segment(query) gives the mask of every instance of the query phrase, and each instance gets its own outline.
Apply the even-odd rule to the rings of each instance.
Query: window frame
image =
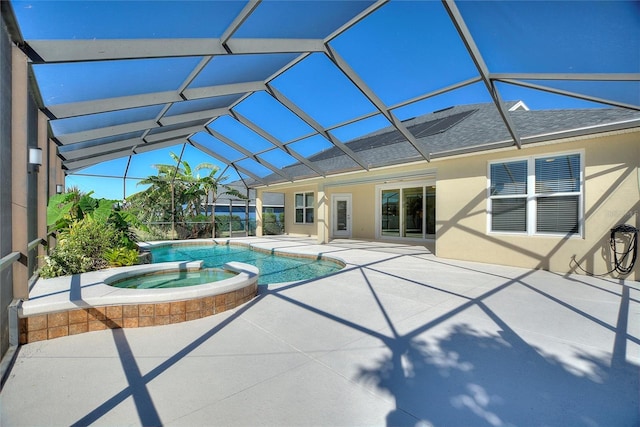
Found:
[[[508,158],[490,161],[487,166],[487,234],[527,236],[548,236],[553,237],[584,238],[585,211],[584,206],[585,185],[584,172],[584,150],[575,150],[532,155],[524,157]],[[579,180],[577,192],[536,192],[536,160],[573,155],[579,155]],[[578,196],[578,233],[550,232],[537,232],[537,204],[539,198],[560,197]],[[523,161],[527,161],[526,193],[515,195],[500,195],[496,196],[491,194],[491,183],[492,179],[491,172],[492,165]],[[507,199],[509,198],[525,198],[526,215],[525,219],[526,231],[501,231],[492,229],[493,199]]]
[[[423,180],[407,181],[394,181],[382,184],[375,185],[375,238],[377,239],[393,241],[394,240],[406,242],[432,242],[436,240],[437,226],[434,234],[427,233],[427,214],[426,210],[427,196],[427,187],[434,187],[437,195],[436,181],[435,178],[428,178]],[[402,236],[403,229],[405,228],[404,220],[403,195],[406,188],[422,187],[423,213],[422,237],[414,237]],[[399,222],[399,235],[396,236],[387,234],[383,234],[382,229],[383,216],[382,207],[382,193],[386,190],[399,190],[399,203],[400,207],[398,212]],[[435,207],[435,213],[433,221],[437,224],[437,203],[434,199]]]
[[[307,224],[315,224],[315,192],[311,191],[295,192],[294,195],[294,224],[304,225]],[[313,214],[312,221],[307,221],[307,215],[309,210],[311,210]],[[302,209],[302,222],[298,221],[298,216],[297,214],[299,209]],[[311,206],[307,205],[307,197],[311,195],[311,199],[313,202]],[[303,203],[302,205],[298,205],[297,201],[299,196],[301,194]]]

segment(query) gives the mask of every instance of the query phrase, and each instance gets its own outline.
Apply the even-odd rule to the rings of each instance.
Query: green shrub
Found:
[[[138,252],[136,249],[132,249],[124,247],[108,249],[104,252],[104,256],[109,265],[113,267],[128,266],[135,265],[138,261]]]
[[[82,273],[101,269],[109,266],[109,262],[106,257],[106,253],[111,250],[123,247],[122,242],[127,238],[114,225],[100,220],[95,219],[91,216],[87,216],[82,219],[71,222],[66,230],[61,231],[58,236],[58,243],[45,258],[44,264],[40,271],[40,277],[47,278]]]
[[[263,212],[263,231],[264,235],[279,235],[283,233],[282,222],[278,221],[277,217],[275,213],[267,212]]]

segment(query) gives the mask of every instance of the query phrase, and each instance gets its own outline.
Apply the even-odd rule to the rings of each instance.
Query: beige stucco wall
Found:
[[[323,179],[321,180],[314,180],[302,185],[292,187],[286,186],[278,189],[270,187],[269,191],[283,193],[285,198],[285,229],[288,234],[295,235],[318,237],[324,233],[330,238],[330,231],[331,211],[330,206],[332,194],[352,194],[352,238],[373,239],[375,235],[374,219],[374,210],[375,196],[374,187],[370,185],[338,185],[336,180]],[[295,193],[314,192],[316,199],[315,223],[311,224],[295,224]]]
[[[358,239],[375,239],[376,184],[399,182],[400,186],[408,181],[428,183],[431,176],[436,178],[436,236],[435,253],[439,257],[544,269],[562,273],[579,271],[572,257],[585,269],[596,274],[601,274],[611,269],[609,242],[610,229],[621,222],[640,228],[640,130],[610,133],[606,136],[569,139],[541,145],[527,146],[458,157],[404,165],[396,167],[309,180],[299,183],[270,186],[269,191],[285,193],[286,232],[294,235],[317,236],[319,241],[328,241],[331,217],[330,201],[333,194],[352,194],[352,237]],[[585,224],[583,237],[539,236],[510,235],[487,232],[487,202],[488,164],[492,161],[563,152],[583,152],[585,169],[584,198]],[[325,218],[312,225],[294,224],[294,193],[305,191],[316,192],[318,206],[325,206]],[[628,278],[639,281],[640,258],[634,271]],[[433,247],[427,240],[412,240],[417,244]]]
[[[621,222],[640,227],[640,195],[638,169],[640,165],[640,153],[639,132],[604,137],[521,149],[443,161],[438,163],[437,198],[437,225],[436,254],[442,257],[544,269],[565,273],[577,271],[573,257],[584,269],[600,275],[611,269],[609,242],[610,229]],[[564,238],[560,236],[521,236],[487,233],[487,183],[488,163],[495,160],[534,155],[559,153],[565,151],[580,151],[584,152],[585,176],[584,190],[585,226],[583,238]],[[640,276],[636,265],[635,273],[628,277],[637,280]]]

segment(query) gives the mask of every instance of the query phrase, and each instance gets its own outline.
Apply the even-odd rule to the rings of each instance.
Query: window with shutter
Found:
[[[526,159],[492,163],[489,169],[489,226],[491,232],[507,232],[531,234],[550,234],[577,235],[581,233],[582,178],[581,154],[562,154],[553,156],[533,157]]]

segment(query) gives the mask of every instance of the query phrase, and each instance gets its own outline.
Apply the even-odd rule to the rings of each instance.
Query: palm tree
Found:
[[[219,196],[232,196],[241,199],[245,199],[247,198],[236,189],[224,183],[228,179],[228,175],[215,177],[219,170],[217,166],[207,163],[201,163],[196,167],[196,171],[204,169],[210,170],[210,174],[198,179],[203,191],[204,197],[205,215],[206,213],[207,200],[211,200],[212,237],[215,238],[216,234],[215,223],[215,204]]]
[[[175,232],[175,223],[186,223],[186,217],[194,218],[201,214],[203,207],[205,216],[207,212],[207,201],[211,198],[212,237],[215,237],[215,210],[213,205],[220,195],[228,195],[243,199],[247,198],[237,190],[223,183],[228,179],[228,175],[215,177],[219,170],[218,166],[208,163],[202,163],[193,168],[186,162],[173,153],[169,153],[176,165],[157,164],[152,166],[159,172],[140,181],[138,185],[150,185],[147,189],[130,197],[130,201],[135,202],[139,207],[144,220],[151,221],[166,221],[170,219],[172,224],[172,231]],[[165,207],[170,203],[171,205],[170,218]],[[208,170],[208,174],[201,177],[199,171]]]

